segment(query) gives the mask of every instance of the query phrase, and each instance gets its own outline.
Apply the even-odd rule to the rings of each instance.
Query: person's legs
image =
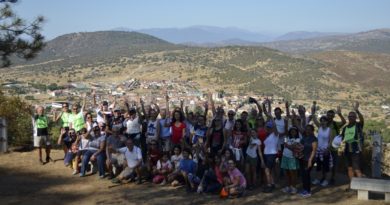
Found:
[[[252,165],[250,166],[251,170],[252,184],[252,186],[256,186],[257,185],[256,181],[257,177],[256,169],[256,165]]]
[[[80,172],[80,176],[85,176],[86,169],[91,157],[95,151],[87,150],[83,155],[82,159],[82,163]]]
[[[308,169],[307,167],[308,163],[307,161],[301,161],[301,165],[302,181],[304,191],[307,191],[309,194],[311,191],[311,178],[310,174],[311,168]]]
[[[333,161],[333,167],[331,169],[331,174],[330,183],[333,184],[335,183],[335,179],[336,171],[338,167],[338,155],[337,151],[331,151],[331,153]]]
[[[96,156],[99,173],[99,175],[102,179],[105,175],[105,157],[106,159],[105,155],[106,156],[104,152],[102,152],[100,153]]]

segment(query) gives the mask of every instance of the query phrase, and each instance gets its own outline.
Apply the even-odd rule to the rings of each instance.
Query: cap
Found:
[[[122,110],[118,107],[116,107],[115,106],[114,111],[120,111]]]

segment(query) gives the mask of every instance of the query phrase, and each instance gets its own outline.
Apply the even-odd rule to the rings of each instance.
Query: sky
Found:
[[[337,32],[350,33],[364,31],[380,28],[390,28],[390,0],[136,0],[44,0],[20,0],[13,7],[19,16],[29,21],[40,15],[44,16],[46,20],[43,31],[47,39],[52,39],[60,35],[77,32],[109,30],[120,27],[132,29],[157,28],[180,28],[198,25],[225,27],[234,27],[271,35],[280,35],[288,32],[300,31]]]

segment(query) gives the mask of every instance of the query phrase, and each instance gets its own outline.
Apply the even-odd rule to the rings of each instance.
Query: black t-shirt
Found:
[[[304,160],[308,161],[313,150],[312,144],[313,142],[317,142],[318,140],[314,135],[312,136],[305,136],[301,139],[301,143],[304,147],[303,152],[304,156]]]

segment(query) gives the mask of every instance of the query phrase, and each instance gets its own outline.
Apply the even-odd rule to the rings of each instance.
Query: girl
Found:
[[[240,197],[244,193],[247,183],[246,185],[246,180],[242,173],[237,169],[234,160],[229,160],[228,163],[228,178],[225,178],[224,188],[228,193],[229,197]]]
[[[184,147],[185,143],[184,137],[185,135],[186,124],[184,122],[184,116],[182,112],[178,110],[176,110],[173,112],[173,116],[171,126],[172,133],[171,142],[173,146],[177,146],[179,145],[183,147]]]
[[[231,142],[230,147],[232,150],[235,156],[235,159],[238,164],[238,168],[241,170],[245,169],[244,168],[244,159],[243,150],[247,143],[247,132],[245,132],[243,128],[243,124],[241,119],[237,119],[239,120],[236,120],[232,133],[231,138]]]
[[[246,171],[247,179],[249,180],[249,184],[248,189],[252,189],[256,184],[257,174],[256,170],[257,168],[257,154],[260,158],[261,164],[262,169],[263,168],[265,167],[263,156],[261,149],[261,142],[258,138],[257,136],[257,132],[255,130],[251,130],[250,133],[249,145],[246,151],[247,156],[246,157]]]
[[[173,168],[173,166],[170,160],[169,159],[168,153],[163,153],[162,157],[157,163],[157,165],[155,169],[154,170],[154,174],[153,183],[157,184],[164,185],[166,184],[168,179],[168,175],[172,172]]]

